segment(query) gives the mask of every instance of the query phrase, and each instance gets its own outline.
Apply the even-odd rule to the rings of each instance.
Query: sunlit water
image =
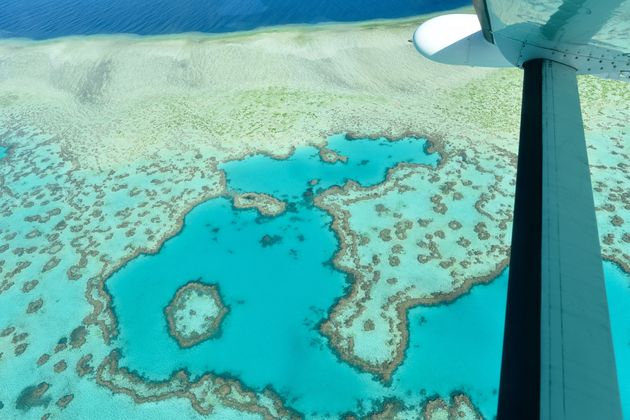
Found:
[[[307,1],[283,0],[62,0],[3,0],[0,4],[0,37],[21,37],[41,39],[72,35],[130,33],[146,35],[198,32],[220,33],[247,30],[267,26],[290,24],[308,24],[324,22],[343,22],[411,16],[470,5],[470,1],[462,0],[329,0]]]
[[[402,161],[437,165],[438,155],[426,153],[424,141],[409,139],[393,142],[382,139],[347,141],[342,135],[331,139],[329,147],[350,158],[347,164],[322,162],[314,148],[301,148],[288,160],[276,160],[261,155],[223,165],[231,191],[270,193],[289,202],[289,211],[276,218],[260,217],[255,210],[235,210],[227,198],[213,199],[198,206],[187,215],[184,228],[155,255],[139,256],[106,281],[121,328],[118,343],[125,354],[121,364],[137,371],[149,380],[165,379],[176,369],[185,368],[195,376],[210,371],[239,378],[248,386],[258,390],[270,385],[285,398],[290,406],[304,413],[337,416],[342,412],[373,409],[384,397],[396,397],[410,404],[419,404],[429,396],[438,394],[446,397],[454,391],[467,392],[486,417],[492,417],[496,411],[507,278],[507,270],[489,285],[475,287],[469,294],[448,305],[414,308],[409,313],[410,342],[403,363],[395,373],[391,384],[387,386],[339,360],[317,328],[335,301],[345,293],[349,280],[329,263],[339,245],[330,227],[331,217],[312,205],[310,194],[352,179],[366,186],[381,182],[387,169]],[[179,287],[194,279],[218,284],[224,301],[231,308],[221,328],[221,335],[189,349],[181,349],[168,333],[163,310]],[[622,304],[630,299],[627,276],[611,264],[605,264],[619,368],[624,369],[629,360],[630,320]],[[264,235],[276,236],[280,241],[271,246],[263,246],[261,240]],[[628,400],[630,383],[621,378],[623,396]],[[314,189],[308,185],[311,179],[321,180]]]
[[[107,281],[120,324],[118,344],[124,352],[122,363],[150,379],[163,379],[181,367],[197,375],[207,371],[233,375],[255,390],[270,385],[300,412],[336,416],[348,410],[365,412],[387,397],[396,397],[414,405],[435,394],[446,396],[455,390],[468,393],[485,416],[492,417],[496,411],[507,271],[488,285],[475,287],[469,294],[448,305],[413,308],[409,313],[410,342],[403,363],[395,373],[391,385],[387,386],[339,360],[317,328],[335,301],[344,294],[349,280],[329,263],[339,244],[330,227],[331,217],[311,205],[307,182],[315,177],[321,180],[313,192],[353,179],[366,186],[383,181],[386,169],[404,160],[435,165],[438,156],[425,154],[422,142],[412,139],[391,143],[383,140],[347,142],[338,137],[330,145],[350,158],[349,164],[327,164],[318,159],[316,149],[300,148],[292,158],[283,161],[257,156],[224,165],[231,190],[267,192],[292,203],[289,212],[277,218],[262,218],[253,210],[235,210],[228,199],[218,198],[199,205],[186,216],[184,228],[155,255],[135,258]],[[465,0],[335,1],[300,2],[283,0],[106,0],[6,0],[0,3],[0,36],[42,39],[71,35],[134,33],[141,35],[192,32],[222,33],[285,24],[356,21],[417,15],[471,4]],[[224,301],[230,308],[219,337],[183,351],[168,334],[163,310],[179,286],[198,278],[205,282],[219,284]],[[630,371],[630,289],[628,276],[613,264],[604,263],[618,372]],[[630,412],[630,375],[619,374],[624,412]],[[277,235],[281,240],[273,246],[262,247],[260,239],[265,235]],[[0,146],[0,160],[9,152]]]

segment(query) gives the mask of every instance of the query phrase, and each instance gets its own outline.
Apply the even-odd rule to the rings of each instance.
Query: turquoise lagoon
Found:
[[[630,312],[629,308],[630,298],[630,276],[621,270],[619,266],[605,261],[604,266],[604,273],[606,280],[606,288],[609,307],[611,326],[616,359],[616,365],[624,415],[625,419],[630,417],[630,375],[627,374],[630,372]]]
[[[8,153],[8,148],[3,146],[0,146],[0,159],[5,158]]]
[[[106,283],[119,321],[118,346],[124,351],[121,365],[136,371],[148,380],[164,380],[175,370],[185,368],[195,377],[209,371],[239,378],[248,386],[258,390],[270,385],[295,409],[309,416],[336,417],[347,411],[366,413],[387,398],[395,397],[409,404],[417,404],[436,394],[446,397],[454,391],[465,391],[486,417],[493,417],[496,410],[507,280],[507,270],[490,284],[476,287],[467,295],[448,305],[415,308],[409,311],[410,341],[403,364],[396,370],[391,384],[387,385],[341,361],[318,331],[318,325],[348,286],[346,275],[333,268],[331,260],[338,246],[337,238],[330,229],[331,217],[311,204],[310,196],[333,185],[341,185],[349,178],[365,186],[382,182],[388,169],[403,161],[436,166],[439,155],[427,153],[427,141],[409,138],[392,142],[385,139],[348,140],[342,135],[330,137],[328,147],[349,158],[347,163],[330,164],[321,161],[316,148],[300,148],[288,159],[280,160],[258,155],[223,165],[231,191],[268,193],[290,202],[287,212],[275,218],[262,217],[254,210],[235,210],[228,198],[215,198],[199,205],[186,216],[181,232],[166,242],[156,255],[140,255],[115,273]],[[220,336],[188,349],[181,349],[168,333],[163,310],[179,287],[194,279],[219,285],[222,297],[230,310],[222,325]],[[625,370],[630,360],[630,316],[623,309],[623,302],[630,297],[627,277],[613,265],[606,264],[608,283],[620,372]],[[622,381],[625,400],[630,402],[630,381]],[[261,239],[267,234],[280,240],[264,247]],[[312,188],[308,182],[317,178],[320,182]]]

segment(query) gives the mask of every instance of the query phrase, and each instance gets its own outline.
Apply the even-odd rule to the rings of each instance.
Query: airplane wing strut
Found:
[[[557,2],[542,2],[535,0],[473,0],[477,15],[451,14],[430,19],[416,30],[413,40],[418,51],[429,59],[448,64],[491,67],[517,66],[524,69],[524,79],[512,242],[498,409],[498,419],[622,419],[622,413],[603,273],[602,262],[577,82],[577,74],[590,74],[606,78],[630,81],[630,31],[626,23],[630,18],[630,0],[564,0]]]
[[[559,419],[595,418],[618,419],[622,418],[600,249],[575,69],[543,58],[524,63],[524,80],[513,231],[498,412],[498,419],[528,418]]]

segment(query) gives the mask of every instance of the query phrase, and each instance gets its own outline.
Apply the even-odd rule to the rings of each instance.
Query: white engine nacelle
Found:
[[[424,56],[434,61],[447,64],[486,67],[511,67],[515,66],[505,58],[497,46],[487,41],[483,36],[478,18],[473,14],[450,14],[433,18],[420,25],[413,35],[413,43],[417,50]]]

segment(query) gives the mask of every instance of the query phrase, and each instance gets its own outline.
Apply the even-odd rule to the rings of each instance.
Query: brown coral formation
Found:
[[[462,393],[451,394],[450,405],[444,400],[438,397],[431,400],[426,404],[423,410],[422,417],[424,420],[453,419],[482,420],[483,417],[467,395]]]
[[[337,302],[329,317],[320,327],[341,358],[388,381],[403,359],[408,340],[407,311],[414,306],[449,302],[465,293],[474,285],[492,280],[507,266],[509,246],[506,232],[498,225],[511,222],[511,195],[514,179],[513,156],[497,148],[490,159],[469,144],[462,141],[468,148],[459,152],[443,149],[442,161],[437,168],[402,163],[389,171],[385,182],[365,189],[350,181],[343,187],[333,187],[315,198],[315,204],[329,212],[334,218],[332,227],[340,238],[340,248],[334,259],[335,266],[351,275],[352,282],[350,292]],[[379,340],[378,350],[362,354],[363,341]],[[367,330],[363,327],[368,318],[375,327]],[[496,173],[504,173],[511,170],[512,176],[495,177]],[[360,222],[354,222],[354,214],[360,214]],[[412,208],[404,203],[415,203]],[[360,240],[367,235],[369,241]],[[382,243],[377,249],[374,243]]]
[[[218,286],[196,282],[190,282],[178,289],[174,297],[164,310],[168,324],[169,333],[178,343],[183,348],[191,347],[216,335],[219,331],[221,323],[228,312],[228,308],[224,305],[218,290]]]
[[[50,387],[50,383],[42,382],[37,385],[29,386],[23,389],[20,393],[16,401],[15,407],[19,410],[27,411],[38,406],[47,406],[49,403],[51,398],[45,395]]]
[[[269,387],[259,394],[247,389],[238,381],[224,378],[208,373],[194,381],[190,379],[188,373],[184,371],[174,372],[168,380],[156,382],[148,381],[131,372],[127,369],[119,366],[120,352],[112,351],[105,359],[98,368],[96,376],[98,383],[116,392],[128,395],[138,403],[155,402],[175,397],[186,398],[190,400],[193,408],[201,414],[206,415],[212,413],[215,405],[219,404],[246,412],[258,414],[266,419],[281,418],[293,419],[300,417],[285,406],[280,397]]]
[[[233,194],[233,206],[238,209],[257,209],[262,216],[274,217],[280,215],[286,211],[286,202],[277,199],[271,195],[260,193],[244,193],[240,194]]]
[[[348,159],[347,156],[344,156],[333,150],[322,146],[319,150],[319,155],[321,160],[327,163],[334,164],[338,162],[346,163]]]
[[[447,400],[436,396],[417,406],[407,406],[401,401],[397,399],[387,399],[381,402],[380,407],[362,418],[373,420],[402,420],[411,419],[434,420],[482,420],[483,417],[467,395],[463,393],[455,392]],[[353,414],[349,414],[346,419],[356,419],[360,417]]]
[[[432,133],[469,135],[472,146],[486,144],[514,152],[515,145],[520,77],[517,72],[466,71],[422,61],[405,41],[419,19],[313,31],[294,29],[216,40],[202,37],[163,39],[70,39],[43,43],[12,41],[0,44],[3,61],[0,88],[0,144],[10,147],[0,166],[0,218],[11,221],[0,226],[0,298],[19,300],[20,316],[32,298],[16,297],[16,291],[42,290],[65,279],[64,294],[71,305],[46,300],[47,321],[74,326],[83,322],[102,333],[84,336],[90,352],[76,363],[78,375],[89,375],[93,356],[99,362],[116,334],[116,321],[105,283],[110,274],[139,254],[156,252],[165,240],[180,230],[183,216],[199,202],[225,194],[225,181],[217,164],[257,153],[286,157],[297,145],[324,145],[326,133],[347,131],[373,133],[383,130],[395,136],[416,128]],[[606,131],[602,141],[593,142],[593,177],[605,256],[630,271],[626,222],[629,218],[626,140],[628,89],[609,82],[581,79],[586,124]],[[387,303],[387,311],[399,313],[407,286],[402,276],[370,273],[380,264],[389,264],[388,255],[368,259],[356,254],[355,289],[370,291],[381,283],[404,290]],[[423,264],[438,264],[443,271],[460,269],[442,252],[440,242],[454,237],[446,226],[425,231],[418,252],[405,245],[397,269],[404,270],[407,254]],[[431,193],[437,197],[422,221],[430,226],[466,196],[453,181],[432,173],[426,180],[444,186]],[[455,238],[472,256],[458,261],[464,270],[474,266],[475,242],[462,233],[470,223],[458,219],[463,225]],[[142,395],[141,377],[132,385],[104,380],[100,383],[115,392]],[[31,388],[20,400],[37,404],[46,400],[45,389],[40,396]],[[373,335],[405,327],[395,323],[385,326],[374,319]],[[19,375],[9,350],[2,360],[3,370]],[[379,238],[363,234],[356,241],[357,248],[379,243]],[[25,330],[42,321],[42,310],[24,318]],[[365,325],[360,315],[341,320],[341,326]],[[476,211],[490,218],[497,210],[479,205]],[[253,60],[261,64],[244,72],[232,72]],[[446,295],[427,295],[431,301],[453,298]],[[14,327],[4,326],[0,338],[12,334]],[[26,352],[27,343],[16,343],[16,353]],[[490,204],[501,191],[486,191]],[[393,223],[389,225],[391,241],[398,241]],[[31,357],[34,365],[39,354],[24,353],[20,360]],[[348,349],[356,344],[351,337],[342,337]],[[508,231],[509,221],[499,220],[499,229]],[[344,42],[339,48],[331,48],[342,33]],[[368,302],[371,296],[358,296],[356,304]],[[381,209],[381,214],[394,213],[389,204]],[[464,149],[460,157],[465,163],[471,155]],[[345,65],[331,69],[330,62],[341,62]],[[89,314],[82,303],[84,299],[92,306]],[[68,346],[61,342],[55,350],[62,351]],[[604,120],[599,115],[613,115],[613,120]],[[409,239],[416,227],[404,233]],[[133,397],[145,402],[147,395]],[[119,366],[109,365],[115,374]]]

